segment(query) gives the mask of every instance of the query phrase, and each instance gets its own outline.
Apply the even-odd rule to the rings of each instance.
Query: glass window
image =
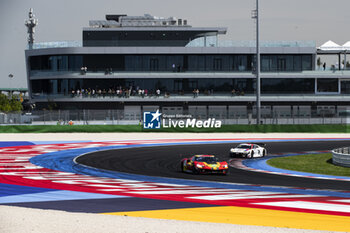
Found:
[[[249,66],[251,69],[251,65],[250,63],[248,68],[248,56],[246,55],[235,55],[233,61],[233,70],[238,71],[245,71],[249,70]]]
[[[314,87],[314,79],[302,79],[282,78],[265,78],[261,80],[261,92],[264,94],[291,94],[310,93],[314,93],[315,88]]]
[[[128,71],[142,71],[143,69],[143,61],[142,56],[132,55],[126,55],[125,58],[125,70]]]
[[[151,58],[150,61],[150,71],[158,71],[159,67],[159,60],[156,58]]]
[[[296,71],[302,71],[301,60],[301,56],[299,55],[294,55],[293,58],[293,70]]]
[[[262,55],[261,58],[261,70],[262,72],[266,71],[270,71],[271,70],[270,65],[271,62],[270,57],[269,55]]]
[[[277,71],[286,71],[286,58],[282,56],[279,56],[277,59]]]
[[[271,55],[270,58],[270,71],[273,72],[277,71],[278,70],[277,63],[277,56],[275,55]]]
[[[82,66],[86,66],[89,72],[104,72],[108,69],[114,71],[128,71],[132,72],[147,71],[164,71],[168,72],[177,71],[181,72],[186,71],[198,72],[203,71],[237,71],[246,72],[252,70],[252,63],[254,55],[174,55],[131,55],[109,54],[85,54],[85,55],[35,56],[29,58],[30,67],[31,71],[80,71]],[[288,71],[312,70],[312,55],[261,55],[261,71],[265,72]]]
[[[51,64],[49,60],[50,58],[51,57],[46,55],[44,56],[33,56],[29,58],[30,67],[31,71],[37,71],[41,70],[44,71],[51,70]]]
[[[342,81],[341,84],[341,93],[344,94],[350,94],[350,81]]]
[[[80,71],[80,69],[83,65],[83,57],[80,55],[71,55],[67,56],[68,58],[68,70],[71,71]]]
[[[214,58],[213,63],[213,70],[216,71],[221,71],[222,69],[222,59],[220,58]]]
[[[188,70],[191,71],[205,71],[205,56],[203,55],[189,55],[188,58]]]
[[[317,92],[338,92],[338,79],[317,79]]]
[[[303,55],[302,58],[302,70],[311,70],[312,68],[312,56],[310,55]]]
[[[293,56],[291,55],[285,55],[284,58],[285,56],[286,66],[286,71],[290,71],[288,72],[294,71],[293,62]]]

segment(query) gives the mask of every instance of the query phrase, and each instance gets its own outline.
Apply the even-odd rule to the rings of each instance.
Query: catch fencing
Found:
[[[68,124],[69,120],[75,123],[73,124],[84,125],[88,124],[92,125],[96,124],[115,125],[121,124],[125,125],[130,124],[141,124],[143,119],[143,111],[128,111],[115,109],[103,110],[93,110],[46,110],[34,111],[30,113],[0,113],[0,124],[24,124],[43,125]],[[276,125],[289,124],[293,125],[304,124],[350,124],[350,116],[340,116],[336,114],[332,116],[316,114],[304,115],[284,115],[276,113],[268,115],[266,114],[261,116],[261,124],[269,124]],[[176,112],[170,112],[165,109],[159,109],[162,114],[170,114],[189,115],[193,118],[205,120],[210,118],[222,121],[222,124],[233,125],[231,124],[242,125],[256,124],[256,116],[252,113],[243,112],[243,113],[236,112],[233,114],[226,112],[212,110],[202,111],[191,111],[191,110]],[[144,111],[157,111],[154,109],[144,109]]]

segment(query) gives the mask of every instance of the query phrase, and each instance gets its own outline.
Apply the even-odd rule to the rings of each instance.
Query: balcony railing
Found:
[[[38,49],[53,48],[57,48],[74,47],[82,47],[82,41],[55,41],[51,42],[38,42],[33,44],[33,49]]]
[[[218,74],[225,75],[231,75],[248,76],[253,75],[252,71],[204,71],[186,71],[182,70],[181,72],[161,71],[126,71],[114,70],[111,72],[102,71],[102,70],[82,72],[77,70],[67,71],[34,70],[30,72],[30,77],[37,77],[69,75],[74,75],[83,77],[86,76],[98,76],[111,77],[121,75],[134,75],[141,74],[145,76],[155,74],[162,74],[170,77],[181,76],[181,74],[192,75],[190,76],[205,75],[205,74],[212,75]],[[273,71],[266,72],[262,71],[262,75],[270,76],[274,76],[295,75],[295,78],[307,76],[314,78],[326,76],[330,78],[334,76],[350,76],[350,70],[313,70],[311,71],[293,71],[295,72],[287,71]]]
[[[187,43],[186,47],[255,47],[256,45],[256,41],[250,40],[239,41],[233,40],[218,40],[217,42],[215,37],[207,37],[206,39],[202,38],[198,38],[192,41],[188,44]],[[260,43],[260,47],[311,47],[315,48],[317,46],[316,45],[315,41],[261,41]]]
[[[255,41],[246,41],[224,40],[218,40],[216,43],[216,39],[209,36],[206,40],[203,38],[198,38],[188,43],[185,47],[255,47],[256,43]],[[307,47],[311,47],[316,48],[316,44],[315,41],[262,41],[260,44],[261,47],[300,47],[298,48]],[[82,41],[55,41],[51,42],[38,42],[33,44],[33,49],[57,48],[74,47],[83,47]],[[100,41],[100,46],[104,44],[110,44],[112,41]],[[114,46],[118,46],[117,41]],[[142,45],[139,46],[142,47]]]

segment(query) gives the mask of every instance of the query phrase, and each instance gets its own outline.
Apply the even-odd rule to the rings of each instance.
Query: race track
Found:
[[[202,144],[152,147],[135,148],[112,150],[103,151],[87,154],[78,158],[76,162],[96,168],[129,173],[151,176],[156,176],[198,180],[202,180],[237,183],[264,185],[285,186],[302,188],[343,190],[350,191],[350,187],[346,181],[341,181],[314,179],[252,172],[231,167],[227,176],[217,175],[194,175],[180,172],[180,159],[188,157],[197,154],[213,154],[217,156],[222,160],[229,160],[228,152],[230,148],[238,144],[218,144]],[[322,151],[327,151],[336,148],[349,145],[349,141],[323,141],[265,142],[269,154],[275,154],[295,152]]]
[[[260,169],[252,168],[255,172],[235,165],[240,163],[247,166],[247,161],[260,162],[265,159],[229,159],[229,149],[243,142],[265,142],[269,158],[283,154],[319,153],[350,144],[350,138],[312,138],[274,138],[270,137],[245,139],[239,138],[183,138],[179,135],[172,139],[142,139],[150,136],[147,134],[133,140],[69,141],[30,141],[4,142],[0,150],[0,206],[23,207],[50,210],[56,210],[79,213],[96,213],[111,216],[127,216],[226,224],[251,225],[267,227],[278,227],[278,231],[287,228],[336,231],[350,231],[349,223],[350,213],[350,178],[328,177],[324,179],[305,178],[278,174],[256,172]],[[180,162],[182,158],[189,157],[195,154],[214,154],[223,160],[230,160],[230,170],[228,175],[196,175],[180,172]]]

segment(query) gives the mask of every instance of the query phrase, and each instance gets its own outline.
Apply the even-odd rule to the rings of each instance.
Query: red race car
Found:
[[[219,162],[218,158],[217,158],[213,155],[195,155],[190,158],[186,158],[181,160],[181,171],[184,172],[191,172],[194,174],[207,174],[211,173],[216,174],[224,174],[224,175],[228,173],[228,165],[226,161]]]

